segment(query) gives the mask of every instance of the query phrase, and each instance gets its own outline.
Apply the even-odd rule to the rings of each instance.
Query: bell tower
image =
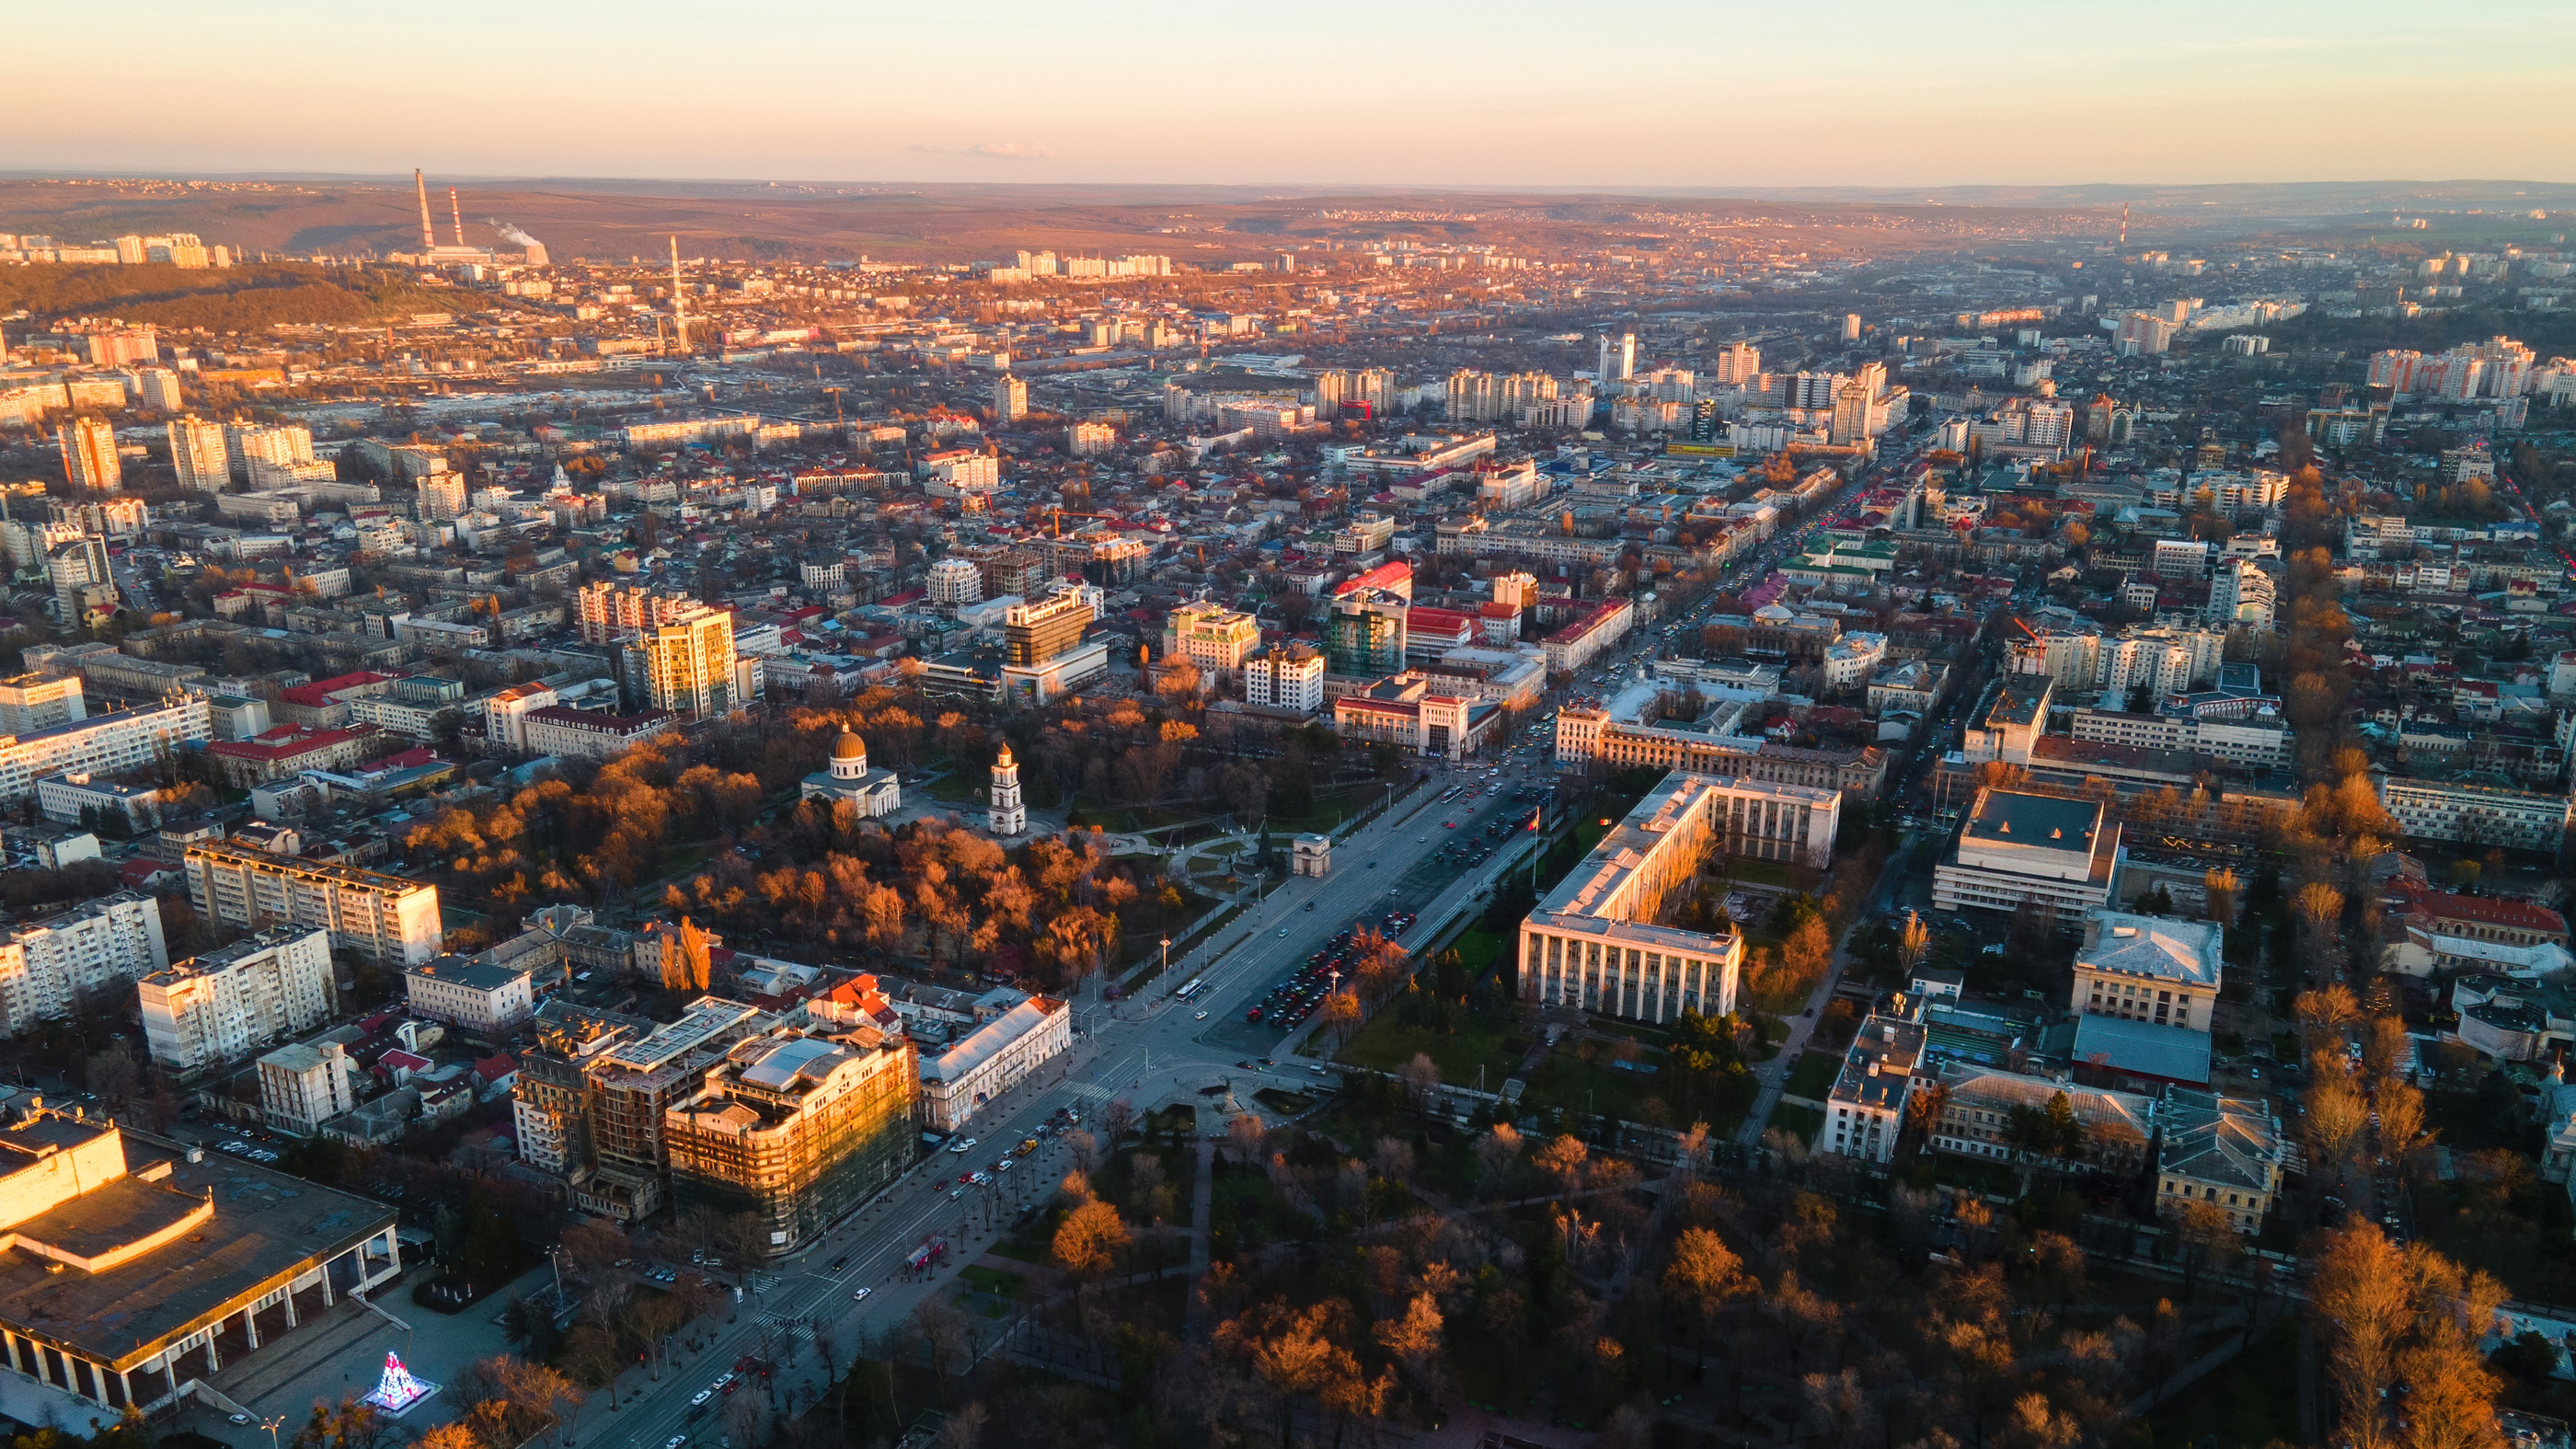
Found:
[[[1013,837],[1026,831],[1026,819],[1019,780],[1019,769],[1006,743],[992,767],[988,827],[992,834],[1002,837]]]

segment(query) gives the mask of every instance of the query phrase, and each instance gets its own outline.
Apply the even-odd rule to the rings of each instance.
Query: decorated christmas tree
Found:
[[[396,1354],[389,1352],[377,1387],[366,1396],[364,1401],[391,1415],[399,1415],[435,1392],[437,1386],[417,1379],[402,1363]]]

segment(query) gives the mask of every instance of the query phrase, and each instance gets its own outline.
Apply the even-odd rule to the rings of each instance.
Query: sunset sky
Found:
[[[2576,60],[2562,3],[2504,0],[2469,7],[2344,3],[1903,3],[1355,4],[1248,5],[1236,0],[991,0],[977,5],[600,3],[584,0],[391,7],[262,0],[243,6],[125,0],[110,19],[91,6],[22,6],[9,22],[20,66],[0,134],[0,168],[84,172],[404,172],[416,164],[446,176],[673,176],[808,180],[1768,186],[2457,178],[2576,179]]]

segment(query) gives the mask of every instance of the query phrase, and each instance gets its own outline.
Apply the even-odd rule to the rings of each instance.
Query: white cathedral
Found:
[[[901,806],[899,779],[893,771],[869,768],[865,745],[853,731],[845,730],[836,744],[827,770],[806,775],[802,783],[802,799],[852,804],[863,818],[876,818],[891,814]]]

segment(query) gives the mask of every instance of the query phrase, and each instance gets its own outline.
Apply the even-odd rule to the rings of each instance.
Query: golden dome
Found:
[[[832,758],[836,760],[852,760],[865,758],[866,752],[863,741],[851,730],[845,728],[834,748]]]

